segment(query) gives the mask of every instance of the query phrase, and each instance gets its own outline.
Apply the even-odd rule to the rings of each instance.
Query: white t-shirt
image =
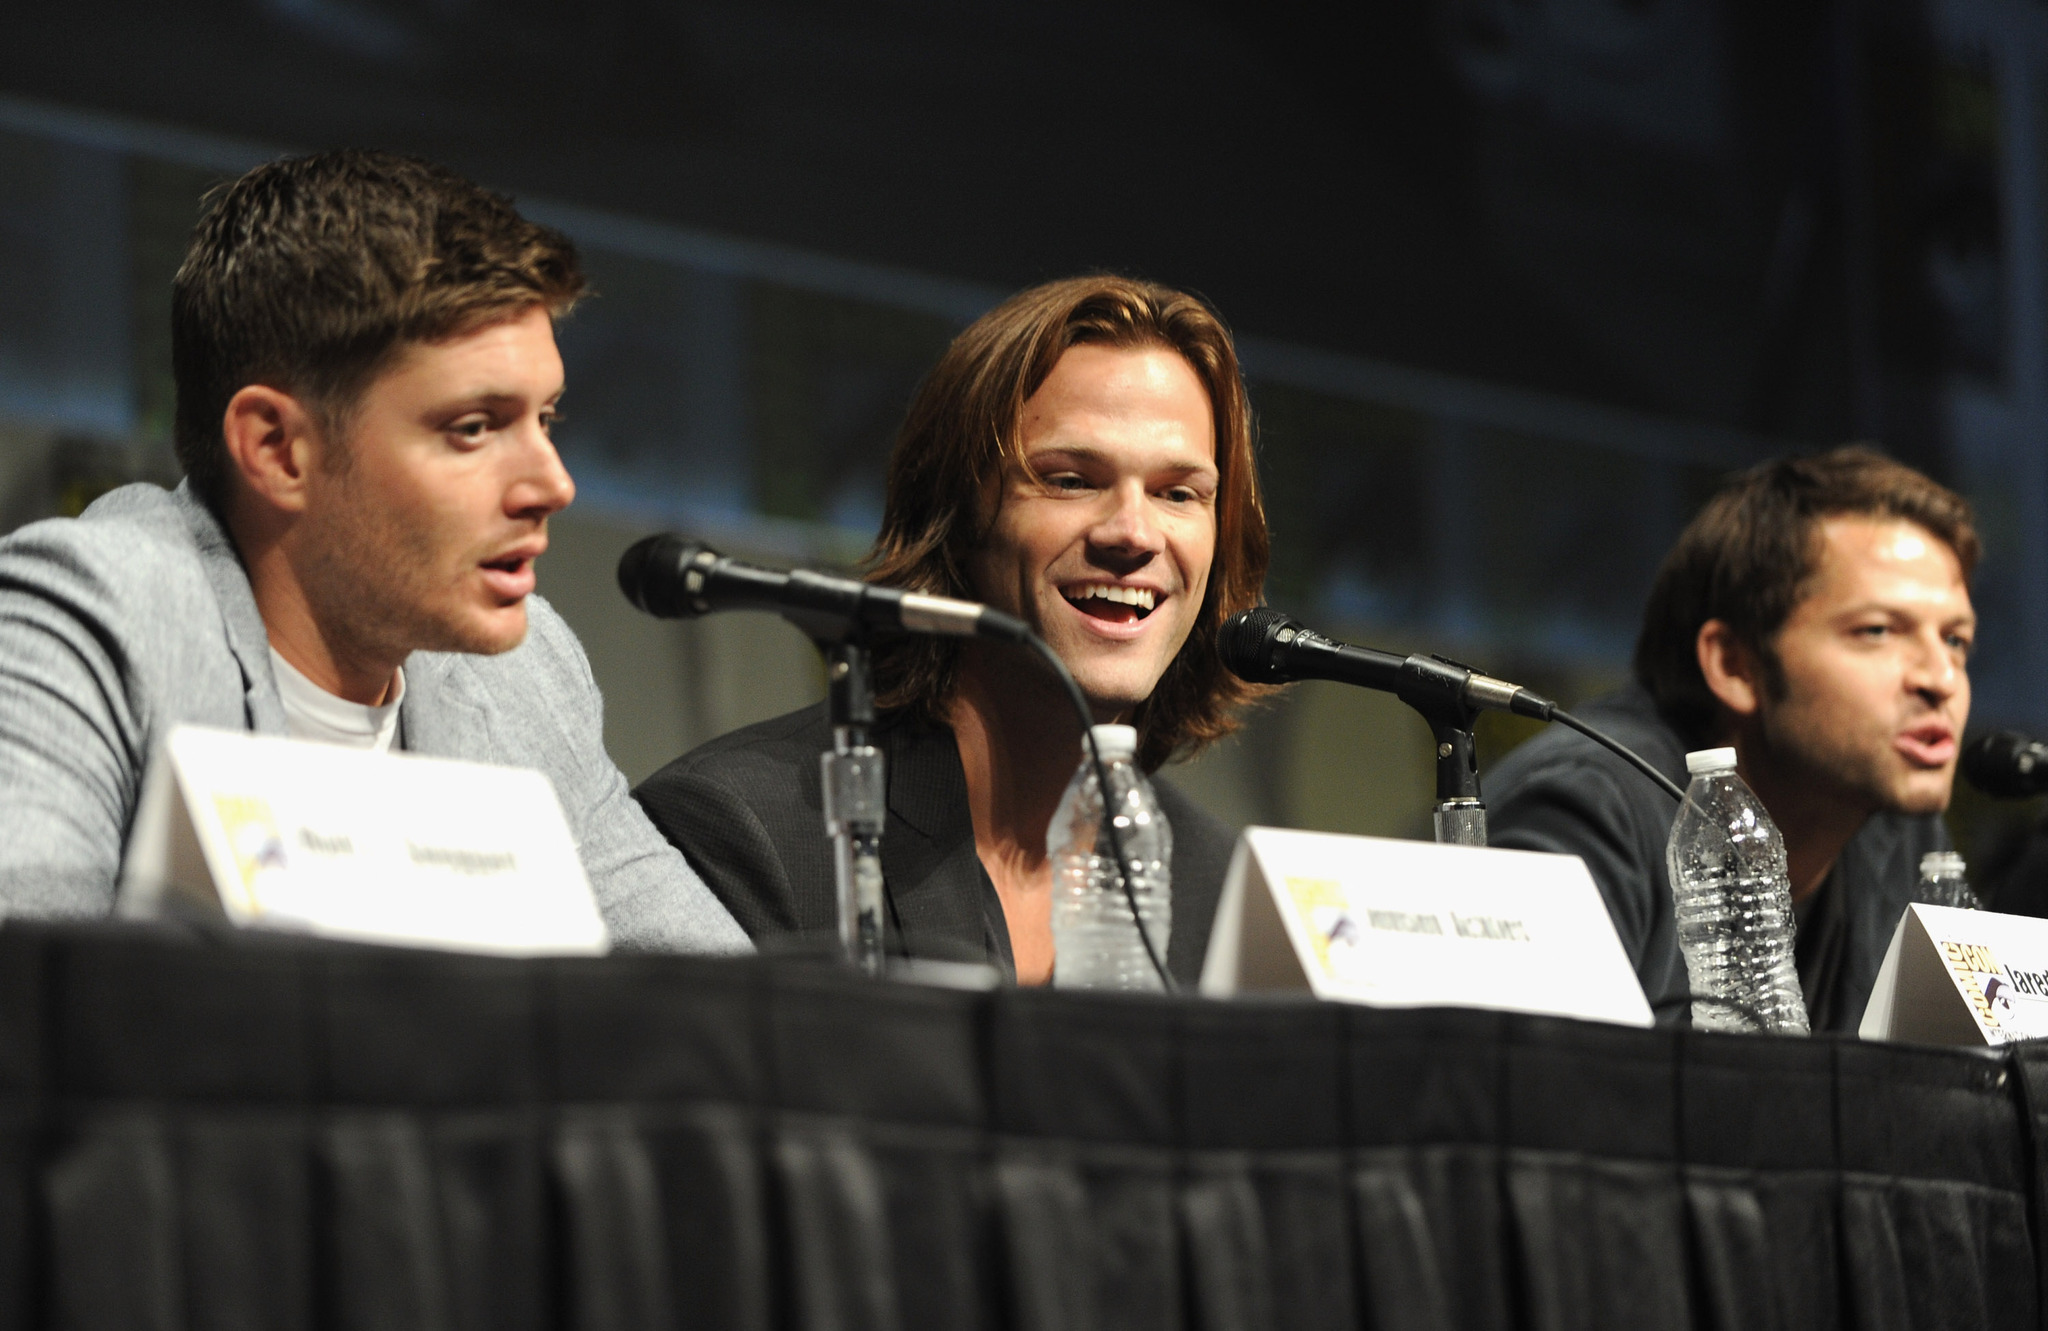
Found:
[[[387,702],[377,706],[359,705],[329,693],[300,673],[272,647],[270,653],[291,737],[383,752],[391,749],[397,730],[405,687],[402,668],[397,671]]]

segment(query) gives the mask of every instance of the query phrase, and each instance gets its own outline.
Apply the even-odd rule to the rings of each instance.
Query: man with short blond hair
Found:
[[[341,151],[269,162],[213,194],[172,288],[177,451],[188,478],[174,493],[143,484],[113,491],[79,517],[33,524],[0,542],[0,902],[11,915],[95,916],[109,911],[146,765],[173,726],[194,724],[541,769],[553,780],[614,941],[636,947],[745,951],[745,935],[641,813],[601,745],[601,701],[578,643],[532,588],[550,517],[575,494],[549,435],[564,383],[552,326],[584,290],[578,258],[566,237],[521,218],[509,201],[432,164],[379,152]]]

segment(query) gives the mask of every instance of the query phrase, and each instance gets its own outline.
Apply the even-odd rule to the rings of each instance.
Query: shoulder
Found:
[[[823,704],[817,704],[727,733],[688,751],[646,779],[634,792],[644,803],[661,800],[666,793],[692,786],[726,786],[760,795],[795,794],[792,772],[812,773],[831,735]]]
[[[153,485],[131,485],[109,494],[77,518],[57,518],[31,523],[0,541],[0,593],[15,598],[15,606],[40,605],[42,609],[17,611],[31,621],[90,624],[92,633],[130,642],[129,656],[149,658],[197,636],[218,637],[217,597],[201,543],[177,498]],[[222,535],[219,539],[226,560],[235,558]]]
[[[122,487],[97,501],[79,518],[50,518],[24,526],[0,541],[0,565],[14,582],[34,570],[51,580],[66,578],[119,588],[147,583],[160,587],[166,579],[203,582],[199,545],[174,496],[154,485],[139,484]]]

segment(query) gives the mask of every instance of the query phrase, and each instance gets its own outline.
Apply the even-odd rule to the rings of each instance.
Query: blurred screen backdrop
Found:
[[[762,562],[852,567],[880,520],[882,464],[918,378],[962,325],[1021,285],[1096,268],[1201,290],[1237,329],[1251,385],[1275,558],[1268,599],[1329,633],[1393,649],[1438,651],[1575,702],[1625,679],[1639,605],[1661,553],[1723,475],[1770,454],[1868,438],[1969,493],[1986,535],[1976,719],[2048,730],[2048,11],[2026,0],[1779,4],[1749,0],[1447,0],[1334,16],[1317,7],[1136,3],[986,6],[399,0],[78,1],[24,5],[0,60],[0,523],[71,512],[125,480],[174,481],[166,291],[205,189],[276,153],[356,143],[423,153],[504,190],[582,245],[596,294],[560,328],[570,385],[559,442],[580,489],[540,566],[542,590],[580,632],[608,701],[607,744],[632,780],[700,741],[821,696],[816,654],[793,629],[753,613],[676,626],[638,617],[615,591],[615,557],[636,536],[674,528]],[[1315,684],[1291,692],[1177,777],[1229,820],[1425,836],[1432,793],[1428,730],[1394,701]],[[1966,847],[2009,832],[2024,812],[1961,796],[1955,816]],[[1486,719],[1484,760],[1527,736],[1516,720]]]

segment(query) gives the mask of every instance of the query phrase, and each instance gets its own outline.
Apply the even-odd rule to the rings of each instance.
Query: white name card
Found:
[[[600,953],[609,940],[556,794],[541,772],[181,726],[171,732],[147,774],[123,872],[117,913],[136,917],[191,911],[241,925],[280,928],[355,940],[517,955]]]
[[[2011,1041],[2048,1036],[2048,920],[1918,904],[1908,907],[1893,936],[1858,1030],[1861,1037],[1954,1045],[1997,1045]]]
[[[1649,1026],[1653,1016],[1584,862],[1573,856],[1253,827],[1241,836],[1224,886],[1201,977],[1201,992],[1219,997],[1247,991],[1307,989],[1322,998],[1389,1006],[1447,1005],[1526,1011]]]

